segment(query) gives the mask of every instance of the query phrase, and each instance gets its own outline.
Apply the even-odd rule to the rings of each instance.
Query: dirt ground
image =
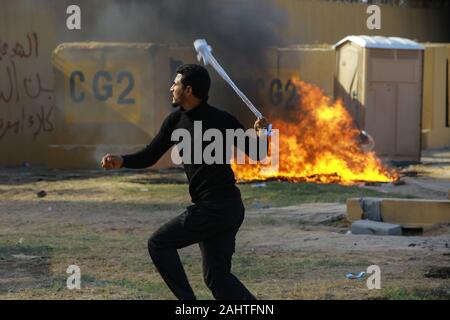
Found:
[[[25,168],[0,168],[0,299],[173,299],[148,257],[146,246],[148,237],[164,222],[181,212],[189,202],[187,186],[184,173],[177,170],[147,170],[115,172],[103,172],[99,170],[66,171],[27,167]],[[345,218],[345,198],[357,196],[421,197],[432,199],[447,199],[450,186],[450,150],[435,150],[424,153],[422,164],[403,168],[404,186],[392,184],[345,186],[268,182],[264,185],[240,184],[246,208],[246,219],[238,235],[233,270],[259,299],[450,299],[450,224],[442,224],[424,232],[405,236],[375,236],[346,234],[350,227]],[[213,298],[202,280],[199,247],[192,246],[179,251],[192,285],[199,299]],[[345,276],[348,272],[357,273],[374,264],[379,266],[381,271],[381,290],[369,290],[366,285],[366,278],[349,280]],[[66,288],[67,266],[75,264],[81,268],[81,290],[70,290]],[[38,197],[36,193],[43,190],[47,193],[44,197]]]
[[[402,171],[403,174],[401,179],[405,181],[405,185],[399,186],[395,186],[391,184],[383,184],[372,189],[382,192],[390,193],[394,192],[407,195],[413,195],[420,198],[433,199],[450,199],[450,148],[443,149],[425,150],[422,153],[421,163],[417,165],[412,165],[405,167]]]

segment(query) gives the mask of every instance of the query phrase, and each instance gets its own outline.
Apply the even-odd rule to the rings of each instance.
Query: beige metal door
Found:
[[[396,98],[395,85],[386,83],[373,83],[369,85],[368,97],[366,107],[366,131],[371,134],[375,141],[375,151],[382,156],[394,156],[396,149]]]
[[[420,114],[421,116],[420,107],[421,99],[419,86],[417,84],[409,83],[401,83],[397,85],[398,91],[396,138],[396,155],[400,156],[411,156],[418,154],[418,150],[420,150]]]

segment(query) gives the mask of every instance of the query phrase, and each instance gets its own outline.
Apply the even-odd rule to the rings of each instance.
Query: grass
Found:
[[[69,177],[48,175],[52,180],[38,180],[27,174],[25,180],[20,180],[20,173],[14,176],[18,183],[0,183],[0,299],[174,299],[172,295],[150,261],[146,246],[149,235],[160,225],[189,204],[188,186],[185,182],[167,183],[164,177],[158,176],[159,184],[151,183],[152,172],[132,174],[84,176]],[[276,251],[272,253],[263,250],[250,251],[251,244],[235,253],[233,271],[258,297],[264,299],[311,299],[370,298],[364,282],[348,281],[344,278],[346,272],[364,270],[369,265],[390,257],[373,258],[367,254],[346,254],[331,252]],[[265,187],[257,188],[248,183],[239,185],[246,206],[285,206],[311,202],[344,202],[349,197],[377,196],[388,197],[397,195],[381,193],[356,186],[293,184],[285,182],[267,182]],[[213,296],[203,282],[200,255],[196,247],[181,249],[181,257],[194,290],[200,299],[209,299]],[[412,284],[403,291],[399,287],[385,290],[374,296],[389,299],[400,297],[421,297],[440,296],[434,291],[414,291]],[[75,263],[81,267],[82,290],[70,290],[66,289],[67,267]],[[250,226],[245,228],[265,228],[264,232],[270,231],[270,226],[282,224],[279,220],[263,216],[260,225]],[[37,199],[35,192],[46,189],[48,196]],[[12,257],[19,254],[38,257],[29,260]],[[340,227],[340,221],[330,223],[330,227]],[[169,181],[178,181],[178,172]],[[399,272],[397,276],[406,281],[406,276]],[[425,279],[431,283],[443,280]]]
[[[40,190],[47,190],[47,197],[38,200],[43,203],[48,202],[75,201],[80,204],[87,203],[91,206],[98,204],[105,206],[114,202],[114,206],[135,206],[139,209],[143,209],[143,206],[153,206],[157,209],[171,209],[175,206],[186,206],[190,201],[187,184],[177,172],[170,175],[165,179],[157,175],[159,183],[151,183],[155,180],[153,172],[135,173],[126,173],[118,174],[117,172],[113,175],[100,175],[96,177],[90,177],[66,178],[62,175],[59,179],[38,181],[38,179],[32,179],[27,175],[28,183],[0,184],[0,196],[5,199],[20,201],[36,201],[36,192]],[[250,183],[239,184],[245,205],[271,206],[276,207],[315,202],[335,202],[344,203],[348,197],[405,197],[405,195],[382,193],[357,186],[346,186],[334,184],[295,183],[270,181],[266,183],[266,187],[255,187]],[[167,181],[179,181],[176,183],[163,183]]]
[[[22,266],[27,273],[36,277],[38,281],[19,280],[23,283],[7,282],[8,290],[0,290],[0,297],[6,299],[12,298],[19,299],[107,299],[173,299],[172,295],[163,282],[146,255],[145,234],[128,239],[109,233],[97,236],[87,227],[75,233],[66,231],[57,235],[49,234],[34,238],[32,243],[48,243],[49,247],[30,247],[11,244],[9,239],[16,238],[11,234],[0,237],[0,245],[2,257],[7,257],[10,253],[45,254],[50,270],[44,270],[40,267],[29,263]],[[275,253],[255,253],[251,254],[243,252],[235,255],[232,271],[261,298],[294,299],[303,298],[304,291],[296,291],[308,277],[316,280],[314,286],[324,286],[328,288],[335,280],[341,278],[345,270],[349,268],[360,269],[369,264],[368,260],[361,258],[348,259],[335,255],[281,252]],[[181,253],[181,258],[192,285],[199,299],[212,299],[211,294],[202,279],[201,260],[198,251],[184,249]],[[80,265],[82,278],[82,289],[73,291],[66,289],[66,267],[71,264]],[[74,245],[82,239],[75,240],[78,232],[84,235],[83,242],[91,245]],[[325,292],[319,291],[313,298],[324,298]],[[335,272],[330,274],[328,268],[333,268]],[[113,237],[118,241],[111,241]]]
[[[243,199],[246,204],[250,204],[257,203],[263,206],[268,205],[275,207],[287,206],[302,203],[325,202],[332,202],[345,203],[347,198],[356,197],[399,197],[404,198],[404,195],[380,193],[380,192],[355,186],[345,186],[334,184],[325,184],[301,183],[275,182],[267,182],[265,187],[253,187],[252,184],[240,184],[239,187],[242,193]]]
[[[0,298],[5,299],[174,299],[149,259],[146,246],[147,232],[136,232],[132,234],[122,234],[118,230],[99,233],[88,226],[72,229],[54,230],[43,230],[42,234],[28,234],[26,230],[21,230],[20,234],[33,245],[18,245],[10,240],[18,238],[19,232],[4,233],[0,238],[0,265],[12,268],[10,254],[23,254],[43,256],[46,262],[43,266],[27,262],[20,264],[20,271],[36,278],[33,282],[26,278],[16,278],[15,281],[3,282],[7,289],[0,290]],[[428,286],[422,282],[423,287],[418,288],[416,279],[411,279],[407,288],[410,275],[403,275],[404,265],[399,265],[400,271],[388,277],[396,278],[399,286],[392,286],[371,292],[366,289],[364,279],[352,281],[343,277],[348,272],[358,272],[377,262],[389,260],[389,257],[374,257],[369,254],[352,254],[313,252],[276,252],[238,251],[233,258],[233,272],[261,299],[344,299],[348,298],[395,299],[449,299],[448,292],[436,289],[434,285]],[[187,248],[180,251],[180,255],[191,283],[199,299],[212,299],[211,294],[202,279],[201,258],[197,248]],[[82,290],[66,290],[65,283],[67,278],[66,267],[72,264],[80,265],[82,277]],[[429,282],[437,283],[443,280]]]
[[[444,287],[430,288],[416,287],[412,288],[398,287],[387,287],[389,288],[381,289],[380,295],[376,297],[376,299],[391,300],[450,300],[450,289]]]

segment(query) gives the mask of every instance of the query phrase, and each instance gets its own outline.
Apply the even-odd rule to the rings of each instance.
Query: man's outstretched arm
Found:
[[[164,122],[159,132],[146,147],[136,153],[124,155],[115,155],[107,154],[102,158],[101,165],[106,170],[123,168],[139,169],[148,167],[154,165],[173,145],[171,138],[172,128],[170,119],[170,115]]]

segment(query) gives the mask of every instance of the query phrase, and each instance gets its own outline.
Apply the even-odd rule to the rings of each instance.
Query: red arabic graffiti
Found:
[[[54,106],[53,104],[49,109],[41,105],[38,112],[34,112],[26,111],[24,107],[22,108],[21,113],[19,117],[13,120],[0,118],[0,141],[8,132],[18,134],[22,133],[26,130],[31,130],[34,141],[40,133],[45,132],[49,132],[53,131],[54,127],[50,119]]]
[[[1,38],[0,41],[0,61],[6,56],[12,59],[16,57],[21,58],[29,58],[33,56],[38,58],[38,37],[36,32],[32,32],[31,34],[26,34],[27,42],[25,45],[17,41],[12,47],[8,42],[4,42]]]
[[[21,102],[21,87],[27,97],[31,99],[35,99],[39,97],[43,93],[53,93],[53,88],[47,88],[42,85],[41,78],[40,74],[37,71],[34,75],[21,77],[19,82],[16,65],[14,61],[9,61],[11,62],[2,69],[6,75],[7,81],[0,89],[0,102],[9,103],[14,98],[15,102]],[[0,68],[0,72],[2,71]]]
[[[0,79],[4,79],[0,83],[0,111],[10,108],[16,108],[13,112],[9,111],[5,112],[8,116],[2,116],[0,113],[0,141],[9,134],[24,134],[30,131],[34,141],[42,132],[50,132],[54,130],[54,126],[52,122],[52,113],[55,106],[54,101],[53,89],[43,84],[40,73],[36,70],[39,65],[38,62],[28,60],[39,56],[38,45],[38,36],[36,31],[26,35],[27,42],[23,43],[17,42],[13,45],[0,39]],[[21,73],[20,70],[28,70]],[[21,109],[18,113],[17,108]]]

